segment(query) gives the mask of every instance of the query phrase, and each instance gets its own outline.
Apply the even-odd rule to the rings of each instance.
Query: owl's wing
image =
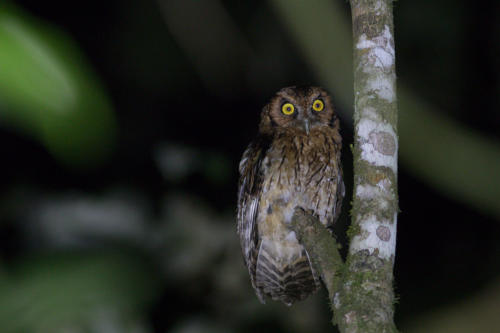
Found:
[[[238,223],[237,228],[243,252],[244,259],[250,274],[252,284],[261,302],[264,302],[261,292],[256,288],[255,281],[255,272],[257,256],[258,238],[257,219],[259,204],[262,188],[263,161],[269,146],[269,141],[265,138],[259,138],[250,144],[244,153],[239,166],[240,178],[238,196],[238,212],[237,217]]]
[[[337,179],[337,183],[336,200],[334,208],[333,217],[333,222],[337,221],[340,215],[343,199],[345,195],[345,187],[343,179],[343,172],[342,167],[339,167],[339,175]]]

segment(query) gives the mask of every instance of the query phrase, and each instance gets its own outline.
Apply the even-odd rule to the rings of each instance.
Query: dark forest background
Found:
[[[257,131],[260,110],[276,90],[288,85],[305,84],[325,86],[337,101],[344,141],[343,158],[347,191],[337,237],[344,245],[352,192],[352,67],[342,61],[351,54],[349,4],[338,0],[292,1],[167,0],[149,1],[20,1],[1,2],[0,8],[0,332],[298,332],[331,331],[327,294],[323,291],[290,308],[272,301],[262,306],[254,295],[240,251],[235,220],[238,158]],[[394,6],[396,53],[401,118],[399,184],[400,208],[395,275],[397,296],[396,323],[404,332],[495,332],[500,326],[500,194],[500,9],[497,1],[395,1]]]

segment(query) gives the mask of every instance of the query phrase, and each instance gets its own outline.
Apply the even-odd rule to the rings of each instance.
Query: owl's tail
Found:
[[[319,288],[319,282],[314,272],[306,250],[298,242],[294,244],[284,244],[263,238],[261,242],[257,259],[255,281],[257,289],[274,300],[279,300],[288,305],[292,305],[294,301],[302,300]]]

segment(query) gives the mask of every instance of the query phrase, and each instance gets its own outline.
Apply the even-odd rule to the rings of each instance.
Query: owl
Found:
[[[295,208],[299,207],[314,214],[324,226],[331,227],[339,216],[343,197],[345,192],[340,161],[342,141],[339,131],[339,122],[330,97],[325,90],[318,87],[302,87],[294,86],[281,89],[262,110],[258,135],[245,151],[239,165],[240,176],[238,198],[237,229],[240,239],[245,263],[249,271],[251,282],[260,301],[264,304],[264,295],[289,305],[298,300],[302,300],[319,288],[319,278],[312,266],[308,253],[298,241],[296,235],[289,227]]]

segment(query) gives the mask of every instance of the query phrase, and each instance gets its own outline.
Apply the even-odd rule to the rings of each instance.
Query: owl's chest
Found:
[[[311,139],[307,137],[295,137],[288,141],[273,144],[267,153],[262,164],[262,171],[263,179],[262,194],[259,206],[259,229],[268,234],[272,234],[279,238],[286,238],[289,232],[286,225],[290,222],[296,207],[301,207],[305,209],[314,211],[325,225],[332,219],[332,205],[337,188],[339,172],[338,148],[333,141],[323,137],[319,137]]]
[[[264,191],[268,190],[289,191],[296,194],[306,193],[311,189],[327,185],[337,176],[338,172],[340,152],[338,147],[333,140],[333,138],[323,135],[296,136],[286,140],[277,140],[269,149],[262,163],[263,185]]]

